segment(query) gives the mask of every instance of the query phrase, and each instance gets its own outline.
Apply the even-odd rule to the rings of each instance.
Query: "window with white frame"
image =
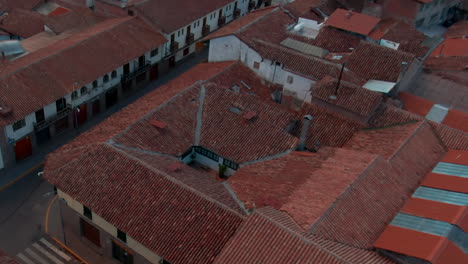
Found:
[[[293,76],[288,76],[287,79],[287,83],[292,84],[293,82]]]
[[[97,88],[98,86],[98,82],[96,79],[95,82],[94,80],[92,84],[93,88]]]
[[[154,56],[158,55],[158,48],[156,48],[152,50],[150,54],[150,57],[156,57]]]
[[[72,100],[76,100],[78,97],[78,92],[77,91],[73,91],[71,94],[71,98]]]
[[[111,78],[113,79],[117,77],[117,71],[114,70],[111,74]]]
[[[83,86],[80,91],[81,95],[82,96],[86,94],[87,94],[88,91],[86,86]]]

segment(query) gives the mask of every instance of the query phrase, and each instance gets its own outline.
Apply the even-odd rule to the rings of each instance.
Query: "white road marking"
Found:
[[[72,259],[68,255],[58,249],[53,245],[46,240],[45,238],[41,238],[40,241],[41,242],[45,245],[50,249],[67,261],[69,261]]]
[[[46,256],[55,263],[58,264],[64,264],[64,263],[54,256],[44,249],[43,247],[36,243],[34,243],[33,246],[34,247],[38,250],[44,255]]]
[[[33,251],[29,248],[28,247],[25,251],[34,259],[42,264],[51,264],[49,263]]]
[[[24,255],[25,254],[20,253],[16,255],[18,256],[17,257],[27,264],[33,264],[35,263]]]

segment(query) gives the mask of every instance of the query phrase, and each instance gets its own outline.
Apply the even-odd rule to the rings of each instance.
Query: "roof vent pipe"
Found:
[[[310,127],[311,122],[313,119],[314,118],[310,115],[305,115],[303,119],[303,124],[300,135],[299,142],[298,147],[297,145],[297,150],[301,151],[305,150],[305,145],[308,131]]]

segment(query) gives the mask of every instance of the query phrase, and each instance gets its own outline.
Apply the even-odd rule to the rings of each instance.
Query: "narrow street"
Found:
[[[18,164],[14,168],[3,170],[0,174],[0,247],[4,249],[10,254],[22,259],[25,264],[29,262],[23,258],[29,259],[43,250],[42,258],[54,252],[52,243],[45,233],[44,220],[48,206],[54,196],[53,187],[37,174],[43,170],[42,163],[45,159],[46,155],[101,122],[109,116],[130,104],[151,91],[175,78],[207,58],[208,50],[204,51],[189,58],[178,65],[172,71],[120,101],[114,106],[77,129],[68,131],[54,139],[38,153]],[[50,225],[50,229],[58,228]],[[44,263],[54,263],[49,261]]]

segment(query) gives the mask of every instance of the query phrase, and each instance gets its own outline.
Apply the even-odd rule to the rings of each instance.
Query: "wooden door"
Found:
[[[28,136],[16,142],[15,147],[15,151],[16,159],[17,161],[22,160],[32,155],[32,146],[31,141],[29,136]]]
[[[100,241],[100,233],[98,229],[86,221],[81,218],[80,219],[81,231],[83,236],[85,237],[94,244],[99,247],[101,246]]]

